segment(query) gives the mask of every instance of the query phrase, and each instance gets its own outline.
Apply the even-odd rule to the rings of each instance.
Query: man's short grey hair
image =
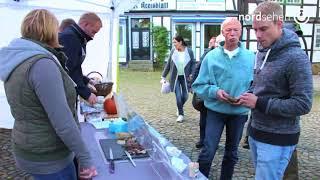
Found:
[[[235,24],[239,26],[241,30],[241,24],[239,20],[235,17],[228,17],[222,22],[221,26],[221,30],[223,30],[227,24]]]
[[[80,18],[78,23],[80,24],[85,22],[86,23],[95,23],[100,22],[98,23],[102,24],[102,22],[100,18],[96,13],[92,12],[88,12],[83,14],[82,15]]]
[[[260,3],[256,8],[253,13],[255,15],[267,16],[271,16],[273,17],[273,21],[277,21],[281,19],[279,18],[283,19],[283,10],[279,3],[269,1],[265,1],[265,2]]]

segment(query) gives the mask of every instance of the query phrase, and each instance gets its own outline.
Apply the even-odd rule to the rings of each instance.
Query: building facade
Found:
[[[313,63],[320,62],[320,24],[319,13],[320,7],[319,0],[271,0],[281,4],[284,12],[284,19],[287,24],[291,23],[297,25],[300,27],[302,35],[299,35],[301,46],[304,49]],[[246,42],[249,49],[256,50],[257,46],[257,43],[254,31],[251,26],[251,22],[245,22],[244,20],[243,36],[242,40]],[[244,4],[240,10],[240,15],[252,13],[257,5],[257,0],[244,0]]]
[[[120,63],[127,63],[131,61],[154,61],[154,55],[152,45],[152,26],[164,26],[168,30],[169,44],[168,51],[171,47],[172,37],[178,34],[184,38],[188,45],[194,52],[196,60],[199,60],[211,37],[219,35],[221,22],[227,17],[238,17],[243,23],[243,29],[242,40],[249,49],[256,50],[257,46],[255,35],[250,22],[240,19],[241,15],[250,14],[261,0],[143,0],[131,10],[124,14],[120,19],[120,26],[119,51]],[[287,23],[294,23],[297,17],[304,21],[304,17],[308,17],[308,21],[299,23],[302,31],[304,35],[300,37],[302,46],[306,51],[313,62],[320,62],[320,45],[319,0],[273,0],[280,3],[283,7]],[[301,8],[303,12],[301,16]]]
[[[168,51],[171,47],[172,37],[178,34],[184,38],[188,45],[193,51],[198,61],[205,48],[207,48],[209,40],[212,36],[216,36],[220,34],[220,23],[228,16],[238,16],[237,6],[237,2],[232,0],[142,0],[135,8],[121,17],[120,24],[120,62],[125,63],[131,61],[140,60],[153,61],[154,57],[152,46],[151,26],[164,26],[168,31],[169,43]]]

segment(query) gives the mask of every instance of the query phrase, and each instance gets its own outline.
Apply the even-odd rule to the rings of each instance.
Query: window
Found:
[[[226,0],[207,0],[207,2],[224,2]]]
[[[213,25],[205,24],[204,27],[204,35],[203,33],[204,37],[204,48],[207,48],[209,44],[209,42],[211,38],[211,37],[215,37],[219,35],[220,33],[220,25]]]
[[[272,0],[270,1],[277,2],[282,4],[286,3],[284,4],[301,4],[301,0]]]
[[[176,35],[178,35],[182,36],[184,40],[190,48],[193,44],[192,43],[193,38],[192,37],[192,32],[193,34],[192,29],[193,25],[188,23],[186,24],[176,24],[175,28],[176,32]]]
[[[148,18],[131,18],[131,60],[150,60],[150,19]]]
[[[119,44],[122,45],[123,45],[123,37],[124,39],[123,34],[123,29],[124,27],[123,26],[119,26],[119,36],[120,34],[119,39]]]
[[[285,0],[271,0],[271,1],[280,3],[284,3]]]
[[[148,18],[132,18],[131,25],[132,28],[149,28],[150,24],[150,19]]]
[[[124,19],[120,19],[119,30],[119,62],[126,62],[127,58],[127,45],[126,41],[127,43],[126,32],[126,21]]]
[[[320,50],[320,26],[316,26],[315,37],[315,47],[314,45],[315,49]]]
[[[287,4],[300,4],[301,2],[301,0],[286,0]]]

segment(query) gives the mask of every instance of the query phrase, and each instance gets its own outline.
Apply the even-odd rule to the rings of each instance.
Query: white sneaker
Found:
[[[176,121],[179,122],[183,122],[184,118],[183,115],[179,115]]]

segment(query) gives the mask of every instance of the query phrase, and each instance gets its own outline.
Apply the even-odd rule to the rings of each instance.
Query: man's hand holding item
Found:
[[[162,85],[165,81],[166,83],[166,78],[162,77],[161,78],[160,82]]]
[[[229,102],[227,98],[229,95],[229,94],[224,91],[225,90],[219,89],[216,93],[216,95],[217,99],[221,101],[229,103],[227,102]]]
[[[252,109],[254,109],[256,107],[256,103],[258,98],[257,96],[251,93],[245,93],[241,95],[240,98],[239,103],[243,105]]]
[[[89,83],[87,85],[91,92],[96,93],[97,91],[93,84]]]
[[[92,168],[84,168],[80,169],[79,178],[81,180],[85,180],[92,179],[93,177],[98,175],[98,174],[95,167],[90,167]]]
[[[93,104],[97,103],[98,100],[95,94],[91,93],[91,94],[87,100],[89,103],[89,104],[93,105]]]
[[[231,96],[223,90],[221,89],[217,91],[217,96],[216,94],[218,100],[234,105],[242,105],[240,101],[240,97],[233,97]]]

